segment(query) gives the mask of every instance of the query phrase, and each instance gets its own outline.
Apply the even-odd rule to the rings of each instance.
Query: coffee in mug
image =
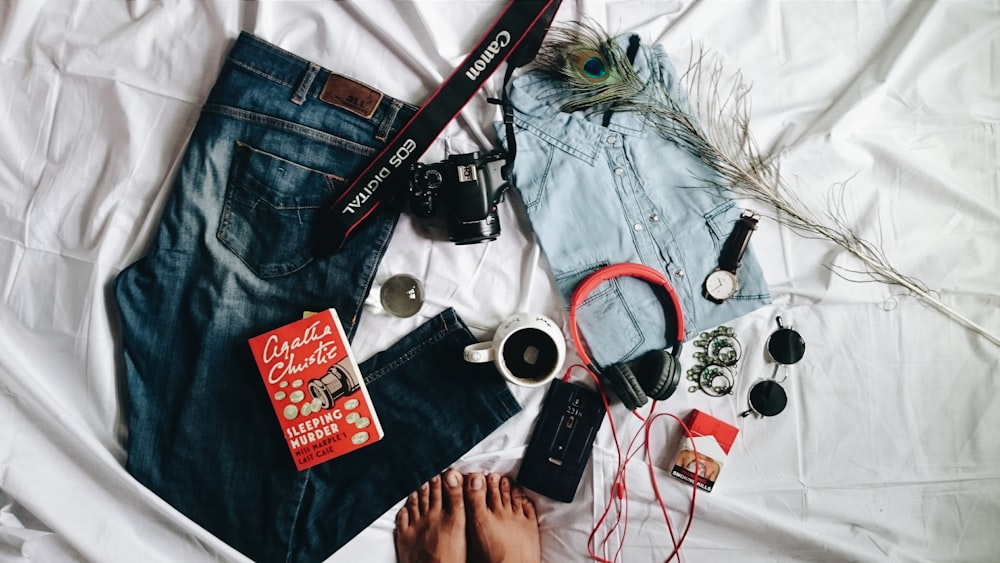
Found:
[[[464,355],[466,361],[474,363],[483,363],[492,361],[503,377],[514,384],[529,387],[544,385],[556,376],[561,368],[565,358],[565,340],[561,331],[554,321],[543,315],[532,313],[518,313],[505,320],[497,329],[492,340],[467,346]]]

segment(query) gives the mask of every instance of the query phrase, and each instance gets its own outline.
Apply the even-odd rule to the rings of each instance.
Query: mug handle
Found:
[[[496,357],[496,353],[492,341],[471,344],[465,347],[464,352],[464,360],[471,363],[484,363],[494,361]]]

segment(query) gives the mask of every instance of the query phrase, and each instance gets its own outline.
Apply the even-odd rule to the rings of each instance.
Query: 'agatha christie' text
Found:
[[[306,328],[301,335],[288,340],[279,338],[277,334],[272,334],[267,338],[262,354],[262,361],[270,367],[267,380],[271,384],[275,384],[283,380],[285,376],[298,374],[316,365],[326,365],[334,363],[338,355],[338,348],[334,340],[327,340],[333,333],[332,327],[318,320]]]

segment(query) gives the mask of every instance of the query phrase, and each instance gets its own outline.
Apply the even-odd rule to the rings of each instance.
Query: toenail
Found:
[[[455,472],[451,472],[446,475],[446,482],[449,487],[456,487],[460,485],[460,480],[458,474],[454,473]]]
[[[473,475],[470,482],[470,488],[473,490],[478,490],[482,488],[484,483],[484,479],[483,479],[482,475]]]

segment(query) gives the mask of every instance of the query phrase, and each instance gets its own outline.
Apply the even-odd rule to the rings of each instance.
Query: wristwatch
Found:
[[[717,303],[721,303],[735,295],[739,287],[736,273],[749,242],[751,234],[756,230],[758,219],[756,215],[750,212],[744,212],[736,224],[732,233],[724,245],[718,268],[706,277],[703,288],[705,297]]]

